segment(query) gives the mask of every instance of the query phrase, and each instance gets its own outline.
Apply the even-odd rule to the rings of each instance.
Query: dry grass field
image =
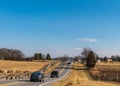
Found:
[[[38,62],[34,62],[20,61],[12,61],[0,60],[0,71],[4,73],[6,73],[10,71],[13,71],[13,73],[18,72],[22,71],[21,72],[27,71],[32,72],[39,70],[46,65],[52,63],[52,61],[48,61],[42,62],[43,61]]]
[[[112,82],[120,82],[120,63],[116,62],[112,62],[106,63],[100,62],[102,63],[97,63],[95,67],[96,68],[91,69],[89,72],[92,78],[95,80],[107,81]]]
[[[63,80],[60,81],[53,84],[52,86],[120,86],[120,84],[112,83],[108,82],[96,81],[92,80],[89,76],[89,74],[87,74],[87,70],[84,70],[84,66],[82,64],[78,63],[74,63],[72,66],[72,69],[68,76]]]
[[[101,63],[97,63],[95,67],[96,68],[99,70],[113,70],[118,71],[116,70],[120,71],[120,62],[107,62],[109,63],[99,62]]]

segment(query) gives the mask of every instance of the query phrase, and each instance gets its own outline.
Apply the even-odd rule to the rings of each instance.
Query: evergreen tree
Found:
[[[41,52],[39,55],[39,60],[43,60],[43,57]]]
[[[48,53],[46,57],[46,60],[51,60],[51,57],[49,53]]]
[[[107,63],[107,57],[104,57],[104,62]]]
[[[93,51],[90,51],[90,52],[87,57],[86,60],[87,66],[86,64],[87,68],[88,69],[93,68],[95,66],[96,62],[96,60],[95,55]]]
[[[34,55],[34,60],[39,60],[39,56],[36,52]]]

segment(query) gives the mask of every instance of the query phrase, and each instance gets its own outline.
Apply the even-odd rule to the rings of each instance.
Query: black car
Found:
[[[59,76],[59,72],[57,71],[52,71],[51,73],[51,77],[54,77],[58,78]]]
[[[67,64],[71,64],[71,62],[67,62]]]
[[[33,73],[32,73],[30,77],[30,81],[40,81],[40,82],[44,81],[44,74],[39,72],[35,72]]]

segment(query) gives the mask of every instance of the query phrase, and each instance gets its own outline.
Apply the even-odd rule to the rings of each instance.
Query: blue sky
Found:
[[[120,39],[119,41],[120,33],[120,1],[118,0],[0,0],[0,47],[3,48],[13,48],[22,50],[26,55],[27,56],[32,56],[35,52],[50,53],[53,57],[66,55],[73,56],[78,55],[81,53],[81,49],[84,47],[89,47],[95,51],[101,56],[103,56],[120,55]]]

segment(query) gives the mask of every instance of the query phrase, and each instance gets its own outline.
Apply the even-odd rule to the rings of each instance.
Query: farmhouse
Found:
[[[112,62],[112,59],[111,58],[107,58],[107,62]]]

